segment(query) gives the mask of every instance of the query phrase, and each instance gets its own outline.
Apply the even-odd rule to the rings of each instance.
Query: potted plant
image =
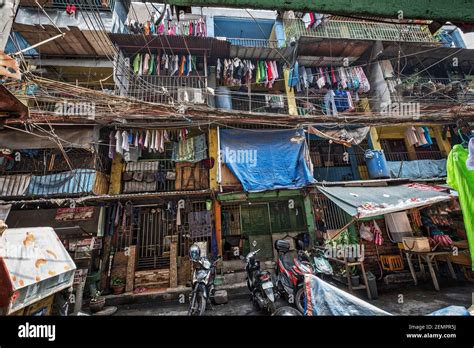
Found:
[[[124,292],[125,286],[125,282],[123,278],[119,278],[117,277],[112,279],[111,286],[114,294],[121,294]]]
[[[357,273],[357,269],[354,267],[353,266],[350,270],[350,274],[351,282],[352,287],[356,287],[360,285],[360,277]]]
[[[90,299],[89,307],[92,313],[96,313],[102,310],[105,304],[105,298],[101,296],[101,292],[100,291],[96,291],[92,296],[91,301]]]

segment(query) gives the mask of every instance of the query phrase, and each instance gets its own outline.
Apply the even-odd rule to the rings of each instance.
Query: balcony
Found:
[[[124,85],[122,89],[117,88],[116,93],[147,102],[167,104],[174,104],[178,102],[201,104],[207,105],[208,99],[208,94],[206,90],[207,80],[204,75],[198,76],[160,76],[156,75],[144,76],[132,76],[129,82],[126,83],[127,76],[117,75],[118,79],[122,81]]]
[[[474,104],[474,86],[472,78],[458,78],[454,79],[447,78],[423,77],[415,75],[403,78],[399,84],[398,81],[393,81],[394,85],[392,93],[402,97],[403,101],[408,102],[414,102],[426,104],[452,104],[461,102],[465,104]]]
[[[14,152],[12,156],[5,156],[0,158],[0,197],[8,199],[14,197],[62,196],[90,194],[101,194],[107,192],[108,182],[107,176],[103,172],[109,171],[108,162],[102,157],[81,149],[66,149],[69,158],[66,162],[60,150],[27,150]]]
[[[45,8],[66,9],[66,6],[74,4],[78,10],[103,11],[113,11],[115,4],[115,0],[58,0],[50,0],[44,1],[38,1]],[[34,0],[20,0],[20,6],[31,7],[38,8]]]
[[[362,40],[371,40],[415,42],[424,43],[436,43],[438,42],[430,33],[426,26],[418,25],[402,25],[396,24],[356,21],[334,20],[330,19],[325,23],[316,28],[307,28],[302,20],[298,19],[285,19],[284,22],[285,31],[287,40],[293,38],[298,39],[303,36],[309,37],[324,38]]]
[[[274,49],[278,48],[278,41],[276,40],[259,39],[247,38],[227,38],[225,39],[233,45],[249,47],[264,48],[270,48]]]
[[[260,113],[289,114],[288,105],[288,99],[285,94],[255,93],[249,93],[241,91],[230,91],[230,109],[249,112]]]
[[[203,167],[201,163],[173,162],[170,158],[165,159],[145,160],[126,163],[122,177],[122,193],[160,192],[196,190],[201,190],[209,188],[209,183],[208,170]]]

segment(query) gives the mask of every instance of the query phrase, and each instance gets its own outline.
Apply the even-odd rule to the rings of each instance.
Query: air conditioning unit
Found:
[[[187,103],[202,104],[206,103],[203,95],[202,89],[198,88],[179,88],[178,91],[178,97],[177,95],[178,102]]]

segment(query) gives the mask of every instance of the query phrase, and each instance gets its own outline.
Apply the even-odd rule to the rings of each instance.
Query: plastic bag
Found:
[[[371,228],[363,223],[362,223],[359,230],[360,236],[363,239],[369,242],[372,242],[374,238],[374,236],[372,232],[371,233]]]

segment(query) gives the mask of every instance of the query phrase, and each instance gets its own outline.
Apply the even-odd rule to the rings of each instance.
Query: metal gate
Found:
[[[141,208],[140,215],[137,242],[138,255],[137,260],[137,270],[165,268],[169,268],[170,262],[170,249],[172,228],[169,228],[172,221],[168,221],[168,213],[163,209],[157,206],[153,207]]]

